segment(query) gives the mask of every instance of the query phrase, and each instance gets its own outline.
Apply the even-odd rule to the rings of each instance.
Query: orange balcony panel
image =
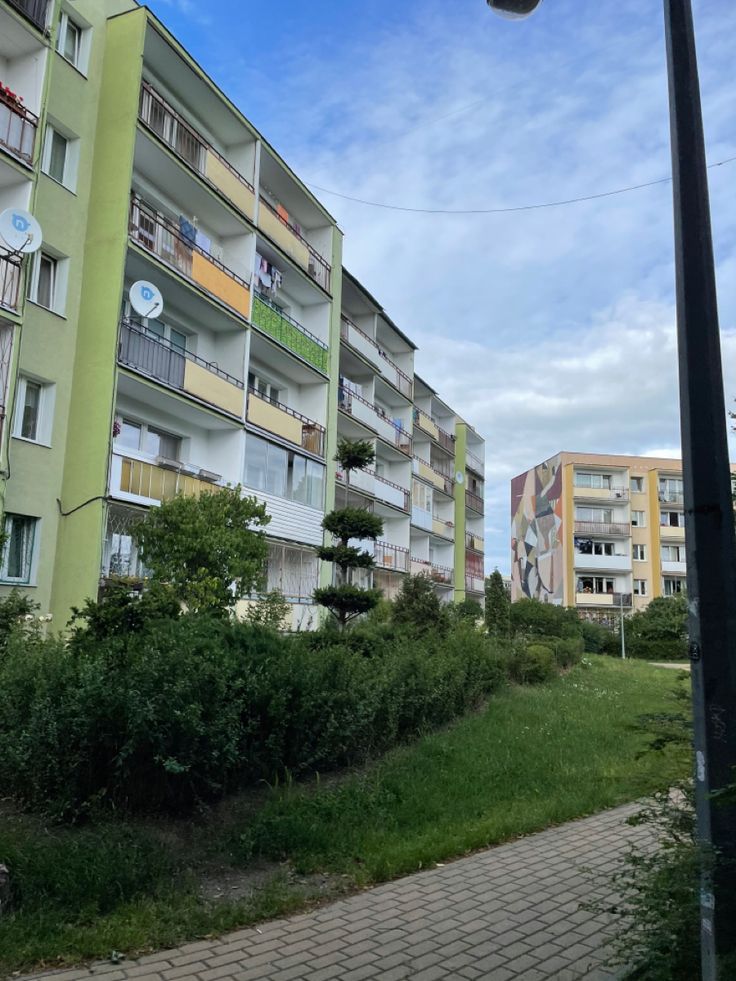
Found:
[[[247,319],[250,311],[250,295],[248,289],[233,279],[211,262],[196,249],[192,256],[192,270],[191,274],[194,281]]]

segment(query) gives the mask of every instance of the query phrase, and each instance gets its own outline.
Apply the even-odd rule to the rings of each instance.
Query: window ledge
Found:
[[[85,80],[88,80],[88,74],[76,65],[61,52],[57,50],[56,53],[61,59],[63,61]]]
[[[61,320],[66,321],[68,319],[65,313],[61,313],[51,308],[47,307],[30,297],[26,297],[26,301],[39,309],[51,314]]]
[[[12,434],[12,438],[28,444],[39,446],[45,448],[52,448],[52,444],[48,442],[41,440],[36,440],[16,434]]]
[[[76,189],[70,187],[61,181],[58,180],[48,173],[42,170],[41,173],[49,180],[57,186],[64,189],[71,194],[76,197],[77,195]]]

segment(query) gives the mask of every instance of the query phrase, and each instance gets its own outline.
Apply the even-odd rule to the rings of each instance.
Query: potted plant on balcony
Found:
[[[19,111],[23,112],[25,107],[23,105],[23,97],[14,92],[10,87],[0,82],[0,98],[7,104]]]

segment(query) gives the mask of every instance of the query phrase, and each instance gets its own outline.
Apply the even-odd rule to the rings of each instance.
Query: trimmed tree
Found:
[[[150,510],[131,530],[131,535],[153,579],[168,584],[174,594],[190,611],[225,617],[234,603],[262,585],[264,568],[268,552],[266,537],[259,529],[271,520],[264,506],[254,497],[242,497],[240,485],[194,497],[179,495]]]
[[[314,591],[315,601],[328,609],[343,630],[352,619],[374,608],[382,597],[381,590],[363,588],[351,581],[354,569],[371,569],[374,565],[374,559],[371,553],[349,544],[352,539],[376,541],[383,531],[383,520],[365,509],[347,506],[351,471],[369,466],[375,460],[375,451],[368,440],[351,441],[340,439],[335,458],[345,475],[345,508],[334,510],[325,516],[322,525],[333,537],[333,544],[323,546],[317,550],[320,559],[334,564],[338,568],[337,583]]]
[[[496,569],[485,581],[485,621],[489,634],[496,636],[508,636],[510,629],[510,617],[509,613],[510,601],[501,573]]]

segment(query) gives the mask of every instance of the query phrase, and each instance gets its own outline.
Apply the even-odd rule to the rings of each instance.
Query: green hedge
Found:
[[[91,642],[88,636],[65,647],[60,641],[11,642],[0,664],[0,782],[3,792],[36,809],[70,820],[96,808],[133,812],[185,812],[199,801],[216,799],[239,788],[291,771],[324,770],[359,762],[425,730],[443,724],[477,704],[501,683],[506,672],[504,655],[485,636],[462,623],[443,638],[417,638],[382,625],[349,632],[350,641],[332,633],[283,637],[264,628],[184,616],[177,620],[161,620],[136,633]]]

